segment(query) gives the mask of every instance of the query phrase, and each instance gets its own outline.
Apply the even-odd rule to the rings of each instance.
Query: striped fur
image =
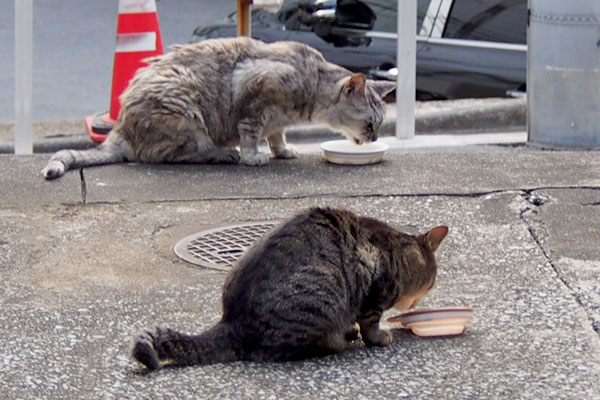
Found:
[[[326,123],[357,143],[375,140],[384,115],[383,95],[396,88],[394,83],[372,82],[326,61],[319,52],[303,44],[292,42],[265,43],[247,38],[227,38],[210,40],[178,47],[173,52],[147,60],[149,64],[138,71],[121,97],[122,108],[114,129],[110,132],[106,143],[96,149],[79,151],[72,150],[55,153],[42,173],[48,179],[57,178],[69,169],[125,161],[156,163],[236,163],[240,161],[248,165],[266,164],[271,156],[258,150],[259,143],[266,138],[273,156],[280,158],[294,158],[297,152],[285,140],[284,130],[286,126],[301,123]]]
[[[283,223],[248,251],[227,278],[223,292],[223,315],[221,321],[211,329],[201,335],[187,335],[163,328],[144,332],[135,338],[132,353],[133,357],[150,369],[158,369],[163,364],[182,365],[203,364],[241,360],[264,361],[283,361],[341,352],[356,335],[356,322],[359,326],[362,338],[366,345],[388,345],[391,341],[390,333],[379,328],[379,320],[383,312],[407,298],[413,307],[434,283],[437,266],[433,253],[446,235],[447,227],[437,227],[423,235],[414,236],[402,233],[376,220],[359,217],[345,210],[315,208],[306,211]]]

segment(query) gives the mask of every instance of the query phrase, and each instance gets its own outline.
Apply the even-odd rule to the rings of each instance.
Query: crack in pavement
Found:
[[[538,209],[550,201],[549,197],[537,194],[535,191],[543,189],[536,189],[532,190],[523,190],[523,197],[525,201],[531,205],[531,206],[521,210],[519,217],[526,225],[529,233],[559,280],[567,289],[584,312],[593,330],[600,336],[600,329],[595,323],[587,309],[581,295],[570,283],[563,275],[557,266],[550,253],[546,248],[544,244],[545,239],[548,235],[544,222],[539,219],[531,218],[535,215],[538,215]]]
[[[519,211],[519,218],[525,224],[530,235],[559,280],[573,297],[579,306],[583,309],[597,334],[600,335],[600,328],[594,324],[585,306],[582,295],[576,291],[574,287],[564,275],[553,258],[546,242],[548,235],[544,221],[540,218],[535,218],[539,213],[539,209],[551,201],[551,198],[539,192],[546,190],[600,190],[600,187],[584,185],[575,186],[543,186],[525,189],[517,188],[463,192],[449,192],[435,191],[424,193],[406,193],[398,194],[388,193],[344,194],[331,192],[315,194],[302,194],[282,196],[229,197],[225,196],[205,198],[179,200],[175,199],[151,200],[142,201],[142,203],[156,204],[228,201],[259,201],[317,199],[336,198],[342,199],[397,198],[423,198],[432,197],[465,198],[475,199],[496,194],[519,194],[527,204]],[[102,201],[89,203],[86,177],[83,167],[79,171],[80,178],[81,200],[84,205],[88,204],[103,205],[101,204],[113,205],[122,203],[124,201]],[[153,237],[162,230],[169,227],[160,225],[153,230]],[[600,206],[600,202],[581,203],[581,206]]]
[[[82,202],[85,206],[87,199],[87,185],[85,177],[84,169],[82,167],[79,171],[80,181],[81,194],[82,198]]]

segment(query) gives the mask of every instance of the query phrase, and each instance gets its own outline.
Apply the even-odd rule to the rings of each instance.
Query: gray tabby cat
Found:
[[[215,326],[199,335],[188,335],[164,328],[144,332],[135,338],[131,356],[153,371],[165,364],[181,366],[245,360],[258,361],[283,361],[342,352],[358,334],[357,323],[364,343],[369,346],[390,344],[392,340],[391,332],[379,329],[379,321],[383,311],[392,307],[405,310],[415,307],[434,284],[437,269],[434,253],[449,230],[444,226],[437,227],[424,234],[415,236],[400,232],[377,220],[357,216],[346,210],[314,208],[299,214],[275,228],[273,232],[257,242],[240,260],[226,280],[222,297],[223,316]]]
[[[274,156],[278,158],[295,158],[297,151],[286,142],[283,130],[288,125],[307,122],[325,123],[357,143],[375,141],[385,112],[382,96],[394,90],[395,83],[367,81],[363,75],[356,74],[326,61],[321,53],[303,44],[292,42],[265,43],[247,38],[211,39],[186,46],[177,46],[174,52],[147,60],[149,65],[139,70],[120,98],[122,106],[117,123],[104,142],[96,148],[82,151],[62,150],[53,155],[42,173],[48,179],[60,178],[67,169],[103,164],[131,161],[154,163],[237,163],[241,160],[245,165],[260,165],[268,163],[269,155],[258,151],[260,141],[266,139]]]

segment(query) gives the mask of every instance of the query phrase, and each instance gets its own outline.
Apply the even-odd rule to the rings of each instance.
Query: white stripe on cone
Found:
[[[116,40],[116,53],[135,52],[156,51],[156,46],[157,36],[156,32],[147,32],[145,33],[138,33],[118,34]]]
[[[144,13],[157,12],[156,4],[154,0],[120,0],[118,13],[123,14]]]

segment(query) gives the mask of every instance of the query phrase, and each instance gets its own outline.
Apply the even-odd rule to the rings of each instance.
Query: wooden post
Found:
[[[237,0],[237,36],[244,36],[251,37],[251,18],[250,5],[252,4],[252,0]]]

